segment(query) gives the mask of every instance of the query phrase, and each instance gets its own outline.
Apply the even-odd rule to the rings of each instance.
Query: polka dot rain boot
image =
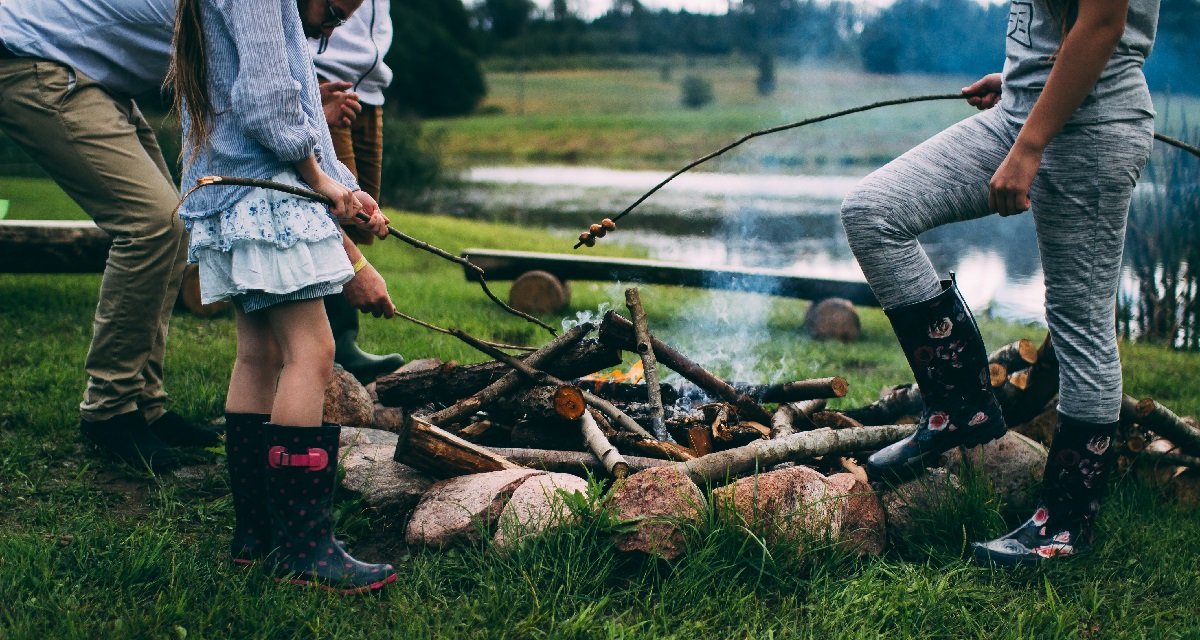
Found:
[[[931,299],[885,311],[891,323],[912,370],[926,406],[915,434],[874,453],[867,461],[866,470],[872,482],[898,483],[917,477],[950,448],[976,446],[1003,436],[1006,428],[1001,409],[990,387],[987,352],[975,322],[953,279],[942,281],[943,291]]]
[[[230,547],[230,555],[232,563],[245,566],[266,557],[271,547],[270,519],[266,505],[266,468],[262,463],[266,453],[263,437],[263,425],[269,421],[270,416],[264,414],[226,413],[225,451],[235,515],[235,525]]]

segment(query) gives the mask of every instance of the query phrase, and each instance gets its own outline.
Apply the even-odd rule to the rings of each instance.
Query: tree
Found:
[[[387,91],[388,105],[396,110],[424,117],[433,117],[465,114],[472,112],[486,94],[486,83],[476,53],[471,49],[473,45],[468,15],[460,0],[402,0],[392,4],[391,10],[395,32],[392,46],[385,60],[394,72],[393,82]]]

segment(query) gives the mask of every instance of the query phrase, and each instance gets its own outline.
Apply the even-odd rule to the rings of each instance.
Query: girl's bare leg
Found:
[[[271,412],[276,393],[276,386],[283,363],[281,351],[264,313],[248,314],[236,307],[237,346],[236,357],[230,380],[226,404],[226,413],[255,414],[266,414]]]
[[[320,426],[322,422],[324,393],[332,375],[334,344],[322,298],[273,305],[263,311],[282,356],[282,367],[279,374],[274,401],[270,409],[272,424],[284,426]]]

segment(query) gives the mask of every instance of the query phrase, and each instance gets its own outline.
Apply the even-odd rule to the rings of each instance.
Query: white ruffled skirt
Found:
[[[322,204],[275,190],[256,188],[228,210],[202,218],[186,221],[190,235],[188,260],[198,264],[202,303],[206,304],[242,295],[262,293],[284,295],[317,285],[336,286],[335,292],[355,275],[343,247],[340,228]],[[292,170],[273,176],[272,181],[309,189]]]

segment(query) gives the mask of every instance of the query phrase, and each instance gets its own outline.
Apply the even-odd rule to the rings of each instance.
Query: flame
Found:
[[[642,362],[638,361],[631,366],[628,371],[621,371],[619,368],[605,373],[594,373],[581,379],[585,380],[593,380],[603,382],[637,384],[644,382],[644,371]]]

